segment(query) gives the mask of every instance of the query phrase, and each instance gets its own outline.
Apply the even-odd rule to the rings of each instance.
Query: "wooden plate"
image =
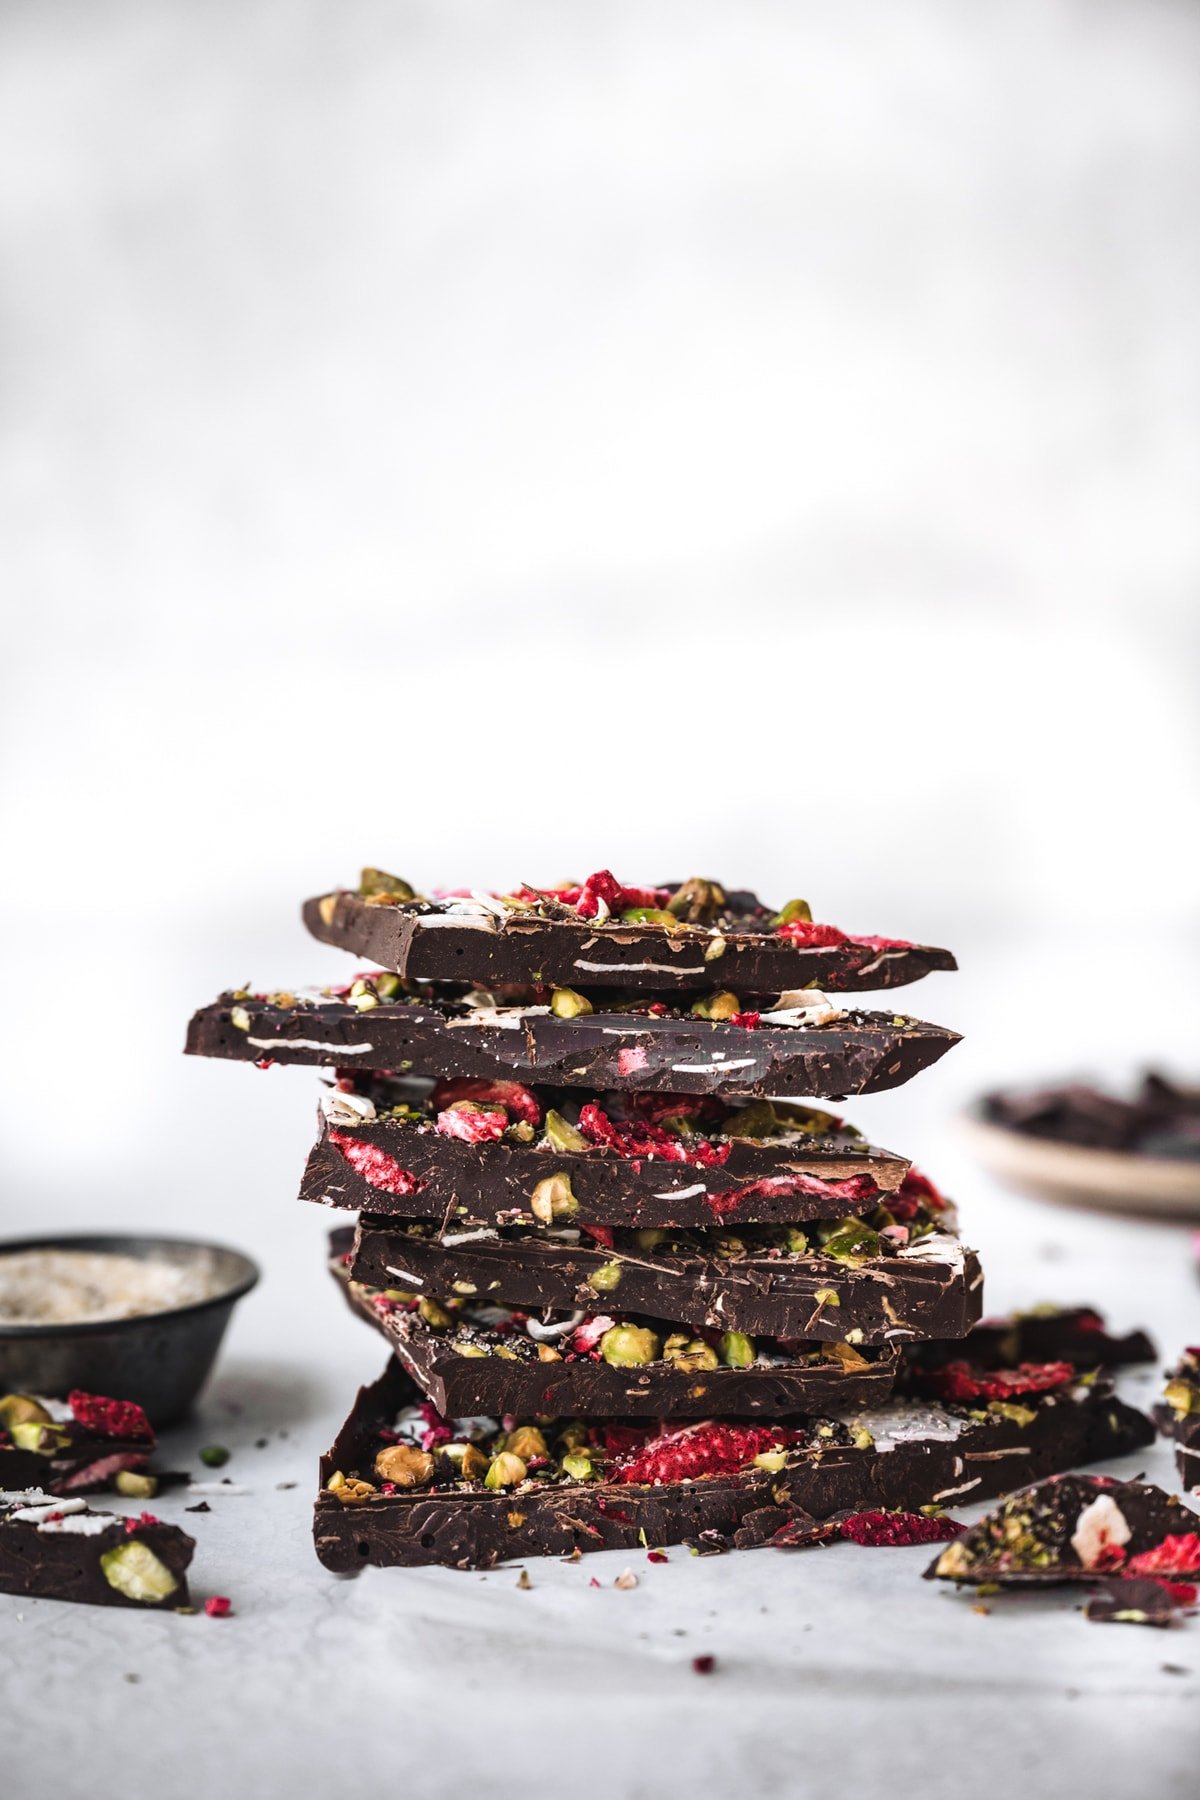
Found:
[[[1043,1139],[986,1120],[975,1107],[962,1116],[959,1127],[969,1149],[994,1176],[1015,1189],[1043,1199],[1104,1210],[1200,1220],[1200,1162],[1064,1144]]]

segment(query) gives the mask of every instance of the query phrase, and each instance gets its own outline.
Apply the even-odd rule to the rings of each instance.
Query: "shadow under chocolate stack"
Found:
[[[938,1059],[958,1038],[895,1007],[863,1009],[855,997],[956,966],[947,951],[815,924],[803,900],[775,909],[708,879],[627,888],[605,870],[576,885],[420,896],[400,877],[366,869],[358,887],[307,901],[303,916],[313,935],[381,965],[319,992],[230,992],[191,1020],[188,1051],[261,1063],[306,1062],[327,1069],[301,1198],[360,1218],[331,1233],[330,1268],[349,1305],[387,1340],[390,1361],[379,1380],[361,1391],[321,1470],[314,1531],[320,1560],[341,1573],[369,1564],[487,1566],[508,1558],[689,1541],[703,1549],[766,1542],[786,1521],[860,1508],[929,1506],[989,1497],[1058,1470],[1150,1441],[1149,1423],[1065,1361],[1013,1365],[1011,1335],[970,1336],[981,1310],[982,1273],[934,1184],[828,1111],[810,1104],[895,1087]]]

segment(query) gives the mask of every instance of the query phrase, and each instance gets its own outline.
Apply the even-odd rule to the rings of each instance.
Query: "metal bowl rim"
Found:
[[[176,1307],[114,1319],[28,1325],[0,1323],[0,1339],[70,1337],[116,1332],[170,1319],[185,1319],[217,1307],[230,1307],[254,1288],[261,1278],[261,1266],[244,1252],[227,1245],[198,1239],[132,1232],[55,1234],[0,1240],[0,1256],[38,1249],[95,1250],[104,1253],[147,1256],[155,1247],[213,1252],[233,1258],[242,1265],[243,1272],[231,1285],[214,1295]]]

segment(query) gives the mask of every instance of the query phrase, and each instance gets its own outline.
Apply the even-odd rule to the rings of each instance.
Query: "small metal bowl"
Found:
[[[178,1238],[125,1235],[78,1235],[0,1240],[0,1255],[40,1249],[109,1253],[186,1265],[203,1260],[209,1262],[218,1291],[206,1299],[176,1308],[122,1319],[70,1324],[0,1325],[0,1391],[34,1393],[64,1398],[74,1388],[139,1403],[156,1429],[175,1423],[189,1411],[209,1375],[236,1302],[256,1285],[261,1271],[251,1259],[228,1247]]]

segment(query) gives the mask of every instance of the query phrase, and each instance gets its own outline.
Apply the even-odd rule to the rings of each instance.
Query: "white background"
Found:
[[[226,1386],[318,1448],[379,1355],[322,1287],[319,1219],[291,1204],[313,1104],[308,1077],[184,1063],[178,1053],[187,1012],[232,982],[296,983],[344,968],[299,930],[297,901],[377,860],[422,885],[550,880],[607,864],[631,882],[711,872],[859,929],[952,943],[964,972],[925,983],[917,1008],[968,1033],[946,1066],[854,1115],[897,1148],[944,1158],[999,1305],[1046,1295],[1046,1259],[1082,1258],[1092,1296],[1161,1327],[1166,1350],[1188,1331],[1178,1234],[1099,1226],[997,1200],[952,1150],[943,1122],[983,1082],[1079,1068],[1122,1077],[1153,1058],[1194,1069],[1200,433],[1200,11],[1181,0],[671,4],[100,3],[10,2],[1,19],[0,557],[5,617],[1,789],[5,1229],[158,1224],[244,1243],[268,1270],[232,1341]],[[345,1644],[387,1642],[414,1586],[330,1587],[302,1545],[311,1455],[278,1529],[295,1632],[336,1603]],[[1151,1634],[1094,1633],[1067,1615],[1060,1656],[1160,1662]],[[1180,1684],[1138,1715],[1187,1787]],[[1095,1795],[1114,1777],[1104,1699],[1072,1744]],[[472,1623],[483,1684],[495,1683],[514,1621],[484,1612]],[[749,1691],[733,1671],[703,1690],[727,1743]],[[310,1719],[289,1734],[332,1780],[344,1747]],[[219,1642],[223,1679],[242,1684],[253,1626],[243,1614]],[[602,1633],[591,1672],[619,1729],[622,1670]],[[78,1681],[99,1679],[86,1623],[46,1620],[40,1638],[81,1645]],[[256,1739],[260,1792],[282,1792],[296,1771]],[[1015,1628],[982,1683],[1012,1682],[1027,1652]],[[454,1577],[421,1577],[436,1622],[461,1604]],[[895,1646],[928,1593],[896,1579]],[[722,1564],[725,1604],[741,1635],[754,1608]],[[180,1681],[193,1768],[205,1709]],[[799,1781],[791,1763],[758,1768],[762,1793]],[[770,1676],[786,1713],[797,1699],[787,1658]],[[222,1551],[248,1592],[244,1537]],[[870,1660],[852,1633],[838,1652],[851,1672]],[[885,1770],[860,1751],[860,1793]]]

